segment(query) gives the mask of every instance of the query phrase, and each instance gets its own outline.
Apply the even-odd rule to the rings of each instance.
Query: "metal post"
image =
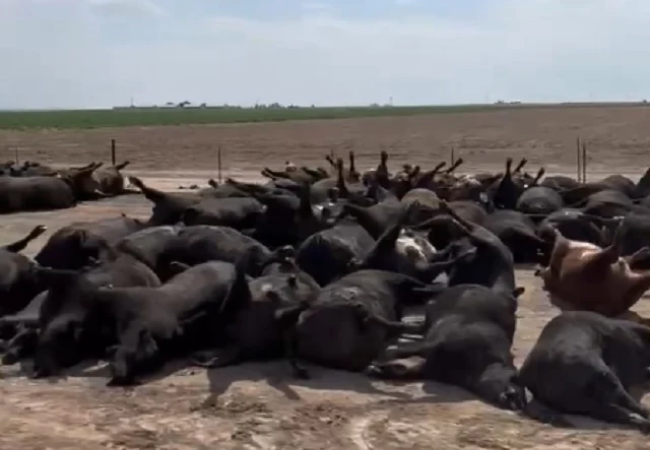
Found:
[[[223,183],[222,182],[222,148],[220,144],[218,147],[218,176],[219,184]]]
[[[577,167],[577,180],[580,184],[581,180],[582,173],[581,156],[581,148],[580,137],[576,137],[576,145]]]
[[[116,164],[116,141],[115,139],[111,139],[111,161],[113,166],[117,165]]]
[[[583,141],[582,146],[582,160],[583,178],[583,182],[586,183],[587,181],[587,148],[585,143]]]
[[[451,166],[449,167],[453,167],[455,162],[455,150],[453,146],[451,148],[451,157],[450,155],[451,162]]]

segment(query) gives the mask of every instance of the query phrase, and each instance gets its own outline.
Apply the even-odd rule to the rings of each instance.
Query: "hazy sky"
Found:
[[[0,108],[97,107],[128,104],[132,94],[137,105],[187,100],[194,102],[245,104],[273,102],[320,105],[385,103],[392,96],[394,104],[431,104],[493,102],[499,99],[532,101],[597,100],[639,100],[650,96],[650,0],[0,0]]]

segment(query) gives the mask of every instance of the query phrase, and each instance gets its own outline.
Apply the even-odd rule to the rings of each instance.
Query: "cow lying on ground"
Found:
[[[650,287],[650,271],[635,272],[630,267],[634,260],[643,256],[650,251],[647,247],[628,257],[620,257],[620,248],[621,228],[619,224],[612,244],[604,249],[590,243],[569,240],[554,228],[546,229],[551,236],[546,236],[549,240],[554,239],[554,245],[547,267],[536,272],[541,278],[553,304],[564,310],[585,310],[597,312],[606,316],[615,317],[625,312],[635,304]]]
[[[41,284],[33,268],[34,264],[30,259],[20,253],[29,243],[47,231],[45,226],[39,225],[32,230],[27,236],[13,243],[0,248],[0,316],[17,312],[24,308],[36,294],[40,292],[41,288]]]
[[[417,379],[426,378],[463,387],[490,402],[502,407],[517,410],[523,409],[525,404],[525,393],[517,383],[516,370],[511,352],[516,323],[517,297],[523,293],[524,288],[518,288],[510,295],[504,295],[493,292],[485,286],[467,284],[451,287],[433,299],[427,306],[424,341],[401,346],[390,352],[390,356],[396,358],[419,356],[425,359],[419,365],[405,366],[397,362],[375,362],[365,372],[374,377],[394,379]],[[405,329],[411,328],[405,324]]]
[[[145,265],[130,255],[118,253],[111,254],[107,253],[106,259],[99,264],[79,271],[46,269],[42,268],[37,271],[43,277],[48,287],[48,293],[42,304],[39,319],[39,332],[34,359],[34,376],[38,378],[54,375],[63,367],[69,367],[90,356],[103,356],[107,345],[111,343],[112,337],[110,327],[106,328],[98,311],[95,294],[100,287],[111,285],[116,288],[128,286],[156,286],[160,284],[158,277]]]
[[[650,411],[628,393],[630,387],[644,383],[647,379],[650,362],[650,328],[625,320],[608,318],[592,312],[575,311],[562,313],[547,324],[519,372],[519,383],[531,391],[536,400],[544,405],[565,413],[588,415],[601,420],[635,426],[646,432],[650,432]],[[546,420],[560,422],[551,415]]]

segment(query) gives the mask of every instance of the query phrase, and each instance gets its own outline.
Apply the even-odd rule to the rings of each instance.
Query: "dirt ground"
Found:
[[[178,368],[133,389],[105,388],[106,374],[101,368],[80,369],[61,380],[31,382],[14,366],[0,368],[0,450],[19,449],[304,449],[501,449],[650,449],[647,439],[637,432],[575,417],[576,429],[556,429],[486,405],[460,389],[433,383],[391,384],[370,380],[358,375],[311,367],[313,381],[293,381],[286,363],[251,363],[213,371]],[[615,172],[639,176],[649,164],[650,136],[646,134],[650,108],[611,108],[555,109],[466,114],[265,124],[68,131],[15,132],[0,131],[0,159],[13,159],[16,148],[20,158],[62,164],[107,159],[110,139],[118,139],[118,158],[133,161],[127,172],[138,175],[160,187],[171,190],[181,184],[200,182],[217,174],[216,151],[222,145],[224,175],[254,180],[262,166],[280,167],[286,159],[308,165],[323,164],[323,155],[333,149],[340,154],[354,148],[362,168],[374,166],[378,150],[388,149],[397,164],[407,160],[428,165],[447,158],[452,145],[467,161],[466,172],[500,169],[506,156],[529,158],[532,171],[543,163],[550,173],[575,173],[575,138],[580,136],[589,143],[589,178]],[[0,237],[4,243],[23,236],[36,224],[47,224],[50,231],[29,247],[28,254],[33,255],[53,231],[69,222],[125,214],[146,218],[150,205],[139,196],[82,205],[67,211],[11,215],[0,218]],[[530,270],[517,270],[518,283],[526,287],[518,313],[518,327],[514,351],[521,363],[546,322],[558,312],[550,306]],[[650,302],[645,298],[635,308],[642,316],[650,317]]]

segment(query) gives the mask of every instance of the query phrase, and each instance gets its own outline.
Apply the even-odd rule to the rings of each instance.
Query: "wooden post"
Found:
[[[581,146],[580,137],[576,137],[576,145],[577,167],[577,180],[580,184],[582,175],[581,154]]]
[[[218,147],[218,179],[220,185],[222,182],[222,148],[220,144]]]
[[[116,164],[116,141],[115,139],[111,139],[111,162],[114,167]]]
[[[583,149],[582,158],[583,180],[584,184],[588,182],[587,167],[588,169],[588,152],[587,148],[586,143],[582,142],[582,151]]]
[[[451,157],[450,155],[451,162],[451,166],[449,167],[453,167],[453,166],[455,162],[455,150],[453,146],[451,148]]]

